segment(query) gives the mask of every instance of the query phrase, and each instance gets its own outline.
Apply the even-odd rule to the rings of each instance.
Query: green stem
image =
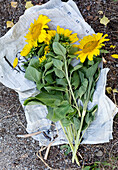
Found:
[[[71,148],[72,152],[74,152],[74,147],[68,136],[67,132],[66,132],[64,127],[61,122],[60,120],[60,124],[65,134]],[[78,164],[79,167],[80,165],[80,164],[78,160],[77,155],[75,155],[75,159],[77,164]]]
[[[68,136],[70,140],[72,144],[73,142],[73,136],[72,129],[71,125],[67,126],[66,128],[68,135]]]
[[[82,113],[81,121],[79,130],[78,131],[77,136],[75,142],[75,146],[72,159],[72,163],[74,163],[74,160],[79,146],[80,140],[80,134],[82,130],[83,123],[86,112],[86,109],[84,109]]]
[[[71,92],[71,94],[73,98],[75,104],[78,111],[79,117],[81,117],[80,111],[78,107],[78,105],[73,92],[71,84],[69,78],[68,73],[67,62],[65,58],[65,66],[66,78]]]

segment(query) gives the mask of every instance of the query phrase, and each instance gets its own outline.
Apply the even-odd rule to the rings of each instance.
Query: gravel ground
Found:
[[[25,118],[24,113],[20,104],[17,93],[10,89],[0,84],[0,170],[13,170],[11,169],[19,170],[44,170],[48,169],[40,159],[36,155],[36,154],[40,148],[37,141],[35,141],[31,138],[24,139],[22,138],[17,138],[17,134],[25,134],[26,121]],[[118,44],[118,24],[117,20],[118,16],[118,2],[114,2],[113,0],[82,0],[84,1],[78,0],[79,1],[75,1],[79,8],[86,21],[92,26],[95,32],[99,32],[108,33],[111,41],[107,45],[106,49],[109,49],[110,45],[112,44],[117,46],[115,49],[111,49],[111,53],[117,53]],[[83,159],[80,158],[80,162],[86,165],[92,165],[96,161],[102,162],[105,161],[109,162],[112,167],[105,167],[101,164],[101,169],[112,169],[114,165],[118,167],[118,116],[116,116],[114,120],[114,128],[113,137],[115,138],[108,143],[97,145],[81,145],[79,149],[81,152]],[[11,7],[10,0],[0,0],[0,37],[2,36],[9,30],[6,26],[6,22],[13,19],[13,22],[16,23],[21,15],[24,13],[25,7],[25,0],[17,0],[18,6],[16,9]],[[64,151],[60,149],[59,145],[51,148],[47,162],[48,165],[54,169],[79,169],[76,164],[71,164],[71,153],[66,156],[64,155]],[[107,87],[116,88],[118,91],[118,60],[111,58],[109,54],[104,56],[106,60],[104,67],[109,67],[110,69],[108,76]],[[110,20],[110,22],[107,27],[103,27],[105,26],[99,23],[99,18],[104,15],[98,14],[98,11],[103,11]],[[108,94],[113,101],[116,100],[116,103],[118,103],[118,95]],[[31,2],[35,5],[40,3],[44,3],[47,1],[36,0]],[[45,151],[41,154],[44,155]]]

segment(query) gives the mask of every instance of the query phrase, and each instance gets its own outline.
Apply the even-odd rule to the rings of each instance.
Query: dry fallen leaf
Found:
[[[90,5],[85,8],[89,11],[91,6]]]
[[[26,1],[25,9],[26,8],[27,9],[33,6],[32,2],[30,1]]]
[[[15,8],[17,7],[17,2],[13,2],[12,0],[11,5],[14,9]]]
[[[103,11],[98,11],[98,14],[102,15],[103,13]]]
[[[118,90],[117,89],[113,89],[113,93],[118,93]]]
[[[106,61],[104,57],[102,57],[103,63],[106,64],[107,63],[107,59]]]
[[[14,26],[14,25],[13,21],[7,21],[6,25],[7,23],[7,28],[10,28]]]
[[[107,17],[106,18],[104,14],[103,18],[100,19],[100,23],[106,26],[107,26],[107,25],[110,21]]]
[[[118,54],[114,54],[112,55],[110,56],[117,59],[118,59]]]
[[[107,87],[106,90],[108,94],[111,94],[112,90],[112,88],[111,87]]]
[[[114,45],[112,45],[109,47],[114,49],[116,46]]]

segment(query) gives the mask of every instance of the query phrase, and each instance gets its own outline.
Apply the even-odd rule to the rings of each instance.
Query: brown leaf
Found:
[[[93,20],[93,16],[89,15],[91,16],[87,16],[87,19]]]
[[[95,21],[98,19],[98,16],[94,16],[96,17],[92,20]]]
[[[13,2],[12,0],[11,5],[14,9],[15,8],[17,7],[17,2]]]
[[[91,6],[90,5],[85,8],[89,11]]]

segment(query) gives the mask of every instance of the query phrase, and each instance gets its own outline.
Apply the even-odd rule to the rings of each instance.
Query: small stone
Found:
[[[96,156],[100,157],[103,156],[103,153],[100,149],[96,154]]]

